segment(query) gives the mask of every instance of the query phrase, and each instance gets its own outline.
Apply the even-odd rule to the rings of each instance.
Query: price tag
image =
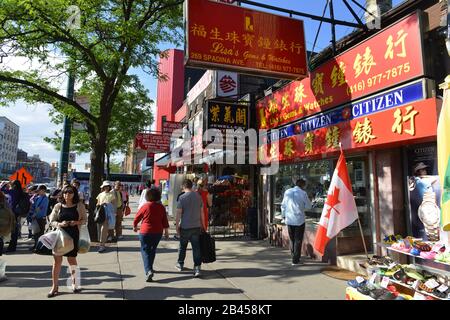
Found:
[[[392,263],[388,266],[388,269],[392,269],[393,268],[398,264],[394,262]]]
[[[412,284],[412,288],[415,290],[417,290],[419,286],[419,280],[418,280],[414,281],[414,283]]]
[[[365,280],[363,277],[359,276],[357,276],[356,279],[357,283],[360,284],[364,282]]]
[[[448,289],[448,287],[443,284],[440,286],[439,286],[437,290],[443,293],[444,291],[445,293]]]
[[[417,291],[414,295],[413,299],[416,300],[426,300],[426,297],[418,292]]]
[[[427,287],[433,289],[439,287],[440,285],[435,279],[432,279],[428,280],[425,284]]]
[[[379,275],[375,272],[374,272],[371,277],[369,281],[370,284],[375,284],[376,278],[377,280],[377,275]]]
[[[381,287],[386,288],[387,288],[388,285],[390,280],[389,277],[383,276],[381,283]]]

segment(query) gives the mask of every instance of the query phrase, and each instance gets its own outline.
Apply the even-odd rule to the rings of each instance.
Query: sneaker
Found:
[[[177,263],[175,267],[178,271],[183,271],[183,264],[179,263]]]
[[[154,272],[150,271],[146,274],[146,282],[151,282],[154,274],[152,273]]]
[[[106,248],[104,246],[100,246],[98,250],[98,253],[102,253],[106,251]]]
[[[200,270],[200,266],[194,266],[194,277],[199,277],[201,274]]]

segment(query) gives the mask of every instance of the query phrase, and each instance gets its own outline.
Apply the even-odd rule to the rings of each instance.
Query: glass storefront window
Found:
[[[332,173],[331,166],[332,164],[330,160],[320,160],[322,161],[306,162],[298,164],[280,166],[279,172],[274,178],[274,184],[275,188],[274,193],[274,204],[272,220],[275,223],[281,223],[281,203],[283,199],[284,192],[288,189],[294,186],[296,181],[301,178],[305,179],[307,182],[306,191],[312,200],[312,209],[305,212],[306,223],[309,223],[319,222],[323,207],[325,202]]]
[[[307,181],[306,192],[310,197],[312,204],[312,209],[305,212],[305,217],[306,223],[316,224],[319,222],[326,199],[333,172],[337,159],[332,160],[323,160],[299,163],[299,164],[281,165],[278,174],[273,177],[273,204],[271,220],[274,223],[281,223],[281,203],[283,199],[284,192],[288,189],[294,186],[297,179],[303,178]],[[369,207],[370,202],[369,199],[370,192],[369,188],[367,166],[365,157],[356,157],[347,159],[348,172],[352,183],[352,189],[357,207],[364,234],[371,235],[371,217]],[[359,228],[356,220],[355,222],[343,231],[339,236],[347,236],[359,234]]]

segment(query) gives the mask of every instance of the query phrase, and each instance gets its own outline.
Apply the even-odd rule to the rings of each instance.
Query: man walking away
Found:
[[[123,197],[122,188],[123,187],[120,181],[116,181],[115,184],[115,191],[114,189],[117,205],[116,215],[115,234],[115,239],[116,241],[123,238],[122,235],[122,227],[123,215],[124,201]]]
[[[185,193],[180,196],[177,206],[176,225],[177,234],[180,239],[178,261],[175,268],[180,271],[183,270],[188,242],[191,242],[193,254],[194,268],[194,277],[199,277],[202,258],[200,250],[200,235],[202,231],[204,223],[204,216],[202,213],[203,203],[200,195],[192,190],[193,184],[191,180],[188,179],[183,181],[182,185]]]
[[[311,203],[306,192],[304,190],[307,182],[303,179],[298,179],[295,186],[285,191],[281,206],[282,216],[288,228],[290,240],[290,246],[292,261],[292,266],[296,265],[303,264],[300,259],[301,255],[301,250],[305,227],[305,209],[311,209]]]

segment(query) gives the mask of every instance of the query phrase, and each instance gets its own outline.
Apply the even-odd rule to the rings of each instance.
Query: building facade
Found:
[[[18,145],[19,135],[19,126],[7,118],[3,116],[0,119],[0,175],[4,178],[6,178],[14,172],[16,166]]]

